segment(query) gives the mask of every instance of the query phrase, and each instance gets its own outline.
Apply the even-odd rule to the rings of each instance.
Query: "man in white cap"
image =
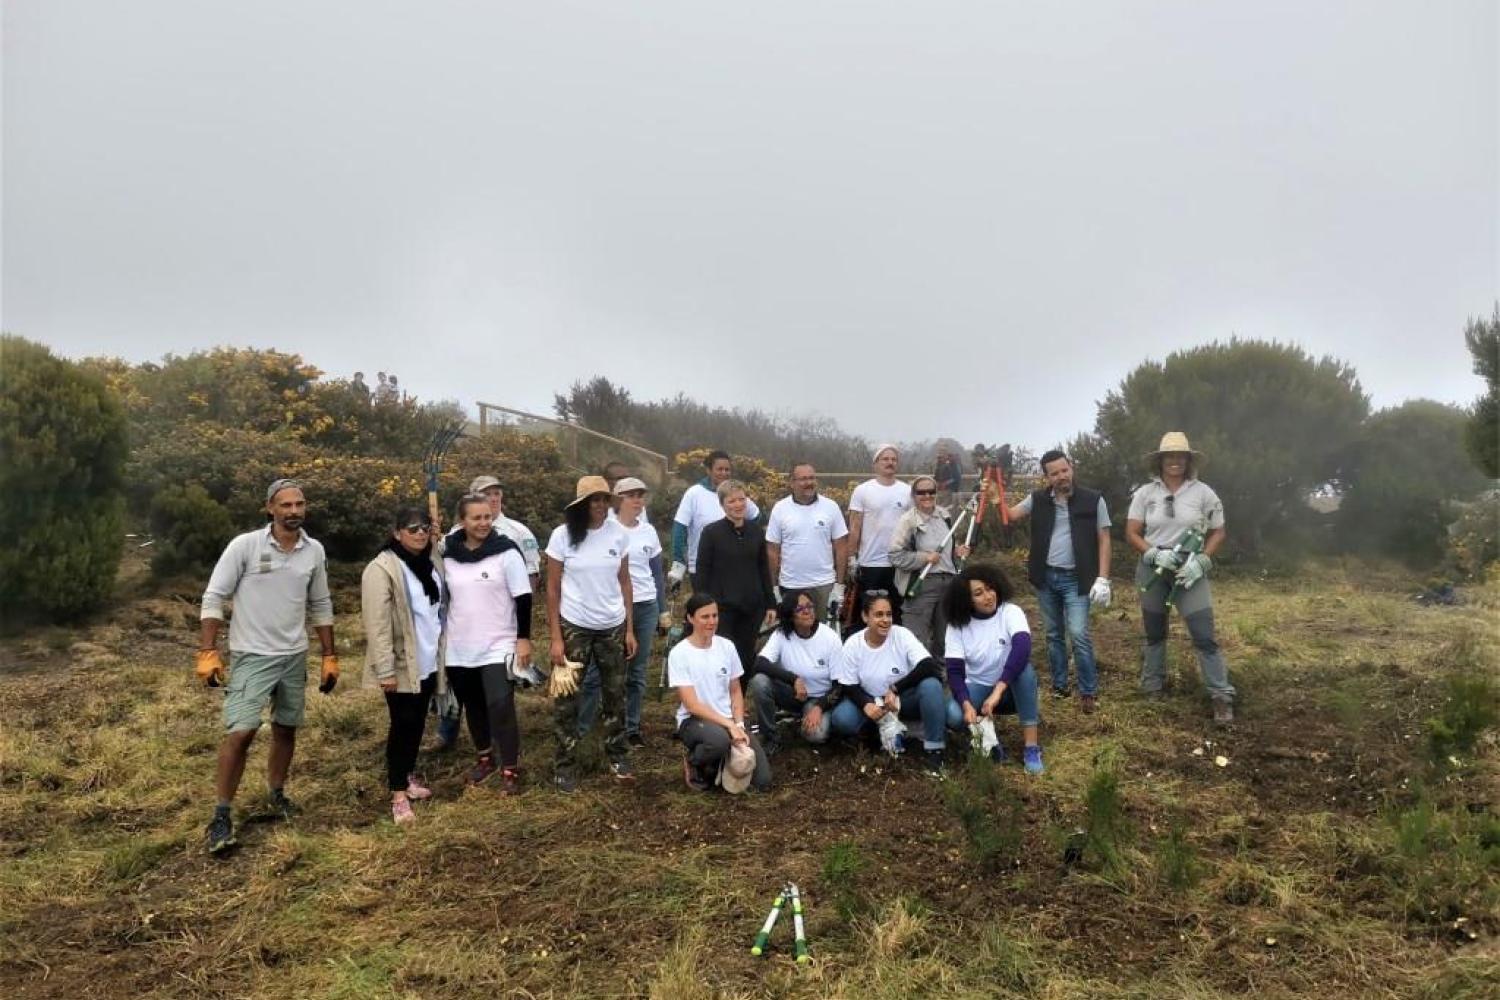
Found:
[[[901,596],[896,590],[894,580],[895,571],[890,560],[890,543],[897,522],[912,505],[910,485],[896,477],[899,467],[899,451],[893,443],[882,443],[875,448],[873,455],[874,477],[858,485],[851,495],[848,522],[849,527],[850,571],[855,576],[860,593],[883,589],[889,595],[895,620],[900,623]]]
[[[307,505],[300,485],[292,479],[277,479],[265,491],[269,525],[240,535],[231,541],[216,564],[202,599],[200,641],[194,673],[206,687],[226,687],[223,715],[226,734],[219,748],[216,779],[217,806],[206,832],[210,854],[236,846],[231,810],[252,741],[259,730],[267,703],[272,707],[271,746],[266,763],[270,811],[287,818],[296,810],[284,791],[299,726],[304,722],[309,623],[317,633],[322,651],[320,690],[329,694],[340,677],[333,632],[333,613],[323,547],[302,529]],[[227,600],[234,603],[229,632],[230,667],[227,674],[217,646]]]

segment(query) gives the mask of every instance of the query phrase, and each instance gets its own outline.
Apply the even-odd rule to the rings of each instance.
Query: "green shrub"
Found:
[[[959,821],[965,835],[969,855],[981,871],[991,873],[1001,870],[1020,855],[1023,845],[1023,812],[1021,802],[1012,794],[1008,794],[997,769],[984,754],[970,753],[962,769],[942,785],[944,803]]]
[[[1472,753],[1483,733],[1500,723],[1500,693],[1491,677],[1476,673],[1450,677],[1444,702],[1438,715],[1427,720],[1429,748],[1435,762],[1443,763],[1452,755]]]
[[[1107,750],[1101,752],[1095,761],[1095,768],[1085,792],[1086,834],[1085,850],[1104,870],[1118,872],[1123,866],[1122,850],[1127,844],[1131,834],[1130,825],[1124,811],[1123,800],[1119,787],[1117,755]]]
[[[1184,824],[1180,820],[1173,823],[1166,838],[1159,843],[1156,856],[1156,869],[1160,881],[1174,891],[1182,891],[1194,885],[1201,875],[1201,867],[1196,852],[1188,841]]]
[[[831,899],[841,920],[847,922],[866,908],[866,902],[859,890],[859,876],[866,866],[857,844],[850,840],[842,840],[831,845],[825,850],[822,868],[822,886],[827,897]]]
[[[120,407],[99,376],[55,356],[45,347],[8,334],[0,339],[0,520],[8,541],[0,552],[0,606],[9,617],[24,607],[27,615],[49,620],[70,620],[98,606],[112,591],[124,536],[122,485],[126,450],[126,424]]]
[[[152,502],[149,519],[154,545],[151,567],[153,575],[160,577],[183,571],[210,568],[236,531],[228,511],[195,482],[182,486],[170,486],[159,492]]]
[[[1500,562],[1500,491],[1491,491],[1472,502],[1458,505],[1458,518],[1448,530],[1447,550],[1444,568],[1453,576],[1462,580],[1482,579],[1488,567]]]

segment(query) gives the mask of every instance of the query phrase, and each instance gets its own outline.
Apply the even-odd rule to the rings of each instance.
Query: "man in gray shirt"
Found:
[[[295,809],[283,790],[304,713],[309,621],[317,633],[322,651],[321,692],[331,692],[340,674],[332,630],[333,616],[323,547],[302,530],[307,504],[298,482],[279,478],[266,489],[266,508],[271,524],[232,539],[216,565],[202,599],[200,644],[194,673],[208,687],[226,686],[223,715],[226,732],[218,753],[215,813],[206,831],[211,854],[236,845],[230,811],[265,706],[272,705],[272,739],[267,768],[271,810],[287,817]],[[230,667],[227,675],[216,645],[223,623],[225,601],[234,602],[229,633]]]
[[[1110,521],[1105,501],[1100,493],[1074,485],[1071,461],[1062,451],[1054,449],[1044,453],[1040,463],[1049,488],[1034,491],[1008,511],[1012,520],[1032,515],[1028,577],[1036,591],[1047,637],[1049,662],[1054,693],[1062,697],[1068,694],[1067,640],[1072,643],[1083,712],[1095,711],[1098,692],[1097,669],[1089,626],[1089,604],[1107,606],[1112,598],[1108,577],[1111,554]]]

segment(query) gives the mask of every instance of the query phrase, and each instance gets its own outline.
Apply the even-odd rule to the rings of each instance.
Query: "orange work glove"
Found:
[[[324,694],[330,693],[334,688],[338,680],[340,671],[337,655],[326,654],[322,657],[321,680],[319,690]]]
[[[217,649],[201,649],[196,653],[195,670],[195,675],[205,686],[211,688],[223,686],[227,683],[227,674]]]

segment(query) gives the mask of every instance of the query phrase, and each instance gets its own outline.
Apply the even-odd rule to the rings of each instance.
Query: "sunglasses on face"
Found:
[[[880,598],[889,597],[890,591],[883,589],[870,589],[862,592],[867,596],[873,598]]]
[[[913,495],[918,497],[931,496],[935,496],[937,491],[933,489],[924,489],[920,490],[914,490]]]
[[[415,534],[428,534],[431,530],[431,525],[423,523],[416,523],[404,526],[402,530]]]

